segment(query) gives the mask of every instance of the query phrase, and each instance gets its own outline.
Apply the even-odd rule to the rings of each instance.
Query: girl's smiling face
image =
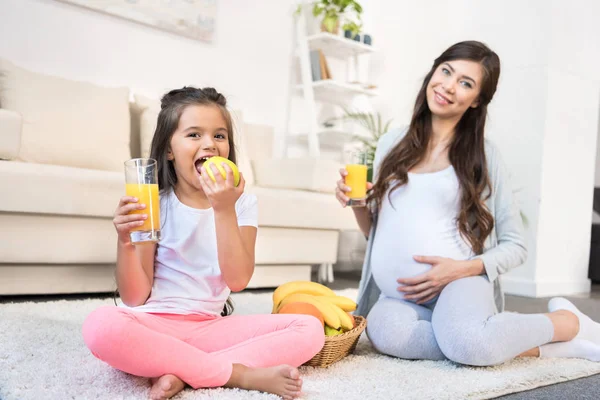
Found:
[[[483,75],[483,69],[479,62],[465,60],[452,60],[439,65],[434,72],[426,88],[427,103],[432,115],[443,119],[461,117],[471,107],[476,108],[479,104],[479,97]]]
[[[185,184],[198,190],[202,190],[199,180],[200,168],[206,159],[213,156],[229,157],[230,148],[229,139],[230,132],[228,132],[226,121],[221,110],[217,106],[189,105],[183,110],[176,130],[171,137],[168,159],[172,161],[178,180],[177,185]]]

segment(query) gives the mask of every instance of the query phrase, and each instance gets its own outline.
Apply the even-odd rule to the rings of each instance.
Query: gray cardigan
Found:
[[[527,257],[527,250],[525,244],[523,226],[519,208],[513,198],[512,190],[508,181],[508,172],[495,146],[486,139],[485,147],[486,158],[492,193],[486,204],[494,219],[494,229],[485,241],[483,254],[474,257],[483,260],[485,272],[489,280],[494,286],[494,299],[497,311],[504,311],[504,298],[498,276],[524,263]],[[372,277],[370,260],[373,241],[376,233],[377,219],[377,213],[373,211],[373,219],[368,241],[362,272],[357,303],[358,307],[354,314],[366,316],[380,296],[380,291]],[[385,156],[401,139],[405,135],[407,128],[389,131],[379,139],[373,166],[376,175],[380,165]]]

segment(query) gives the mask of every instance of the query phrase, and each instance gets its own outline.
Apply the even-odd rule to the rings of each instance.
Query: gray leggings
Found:
[[[540,314],[521,314],[509,312],[496,313],[493,298],[493,288],[486,276],[477,276],[460,279],[452,282],[443,289],[436,302],[428,306],[418,305],[408,301],[385,297],[380,298],[367,316],[367,334],[373,345],[379,352],[404,359],[450,360],[462,364],[478,366],[487,366],[500,364],[513,358],[526,351],[551,341],[554,333],[553,325],[547,316]]]

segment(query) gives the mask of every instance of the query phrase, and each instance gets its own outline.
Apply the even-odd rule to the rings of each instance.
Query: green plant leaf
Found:
[[[318,16],[323,13],[324,9],[325,8],[321,6],[317,3],[315,3],[313,7],[313,16],[317,17]]]
[[[383,134],[385,133],[388,132],[390,124],[391,124],[392,120],[390,120],[392,119],[388,120],[382,132],[380,133]]]
[[[335,121],[342,121],[349,120],[358,124],[370,133],[370,138],[366,138],[362,136],[353,135],[353,139],[364,145],[367,150],[374,152],[381,136],[387,132],[392,121],[392,119],[388,120],[383,127],[382,124],[382,116],[378,113],[369,113],[349,110],[344,107],[344,114],[341,116],[328,119],[324,124],[329,124]]]

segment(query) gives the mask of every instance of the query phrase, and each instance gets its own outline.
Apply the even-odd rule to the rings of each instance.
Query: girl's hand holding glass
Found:
[[[130,243],[130,233],[134,228],[139,228],[144,224],[148,217],[148,214],[140,213],[130,214],[131,212],[145,209],[147,205],[138,203],[138,199],[130,196],[122,196],[114,214],[113,222],[118,234],[118,238],[121,243]]]

